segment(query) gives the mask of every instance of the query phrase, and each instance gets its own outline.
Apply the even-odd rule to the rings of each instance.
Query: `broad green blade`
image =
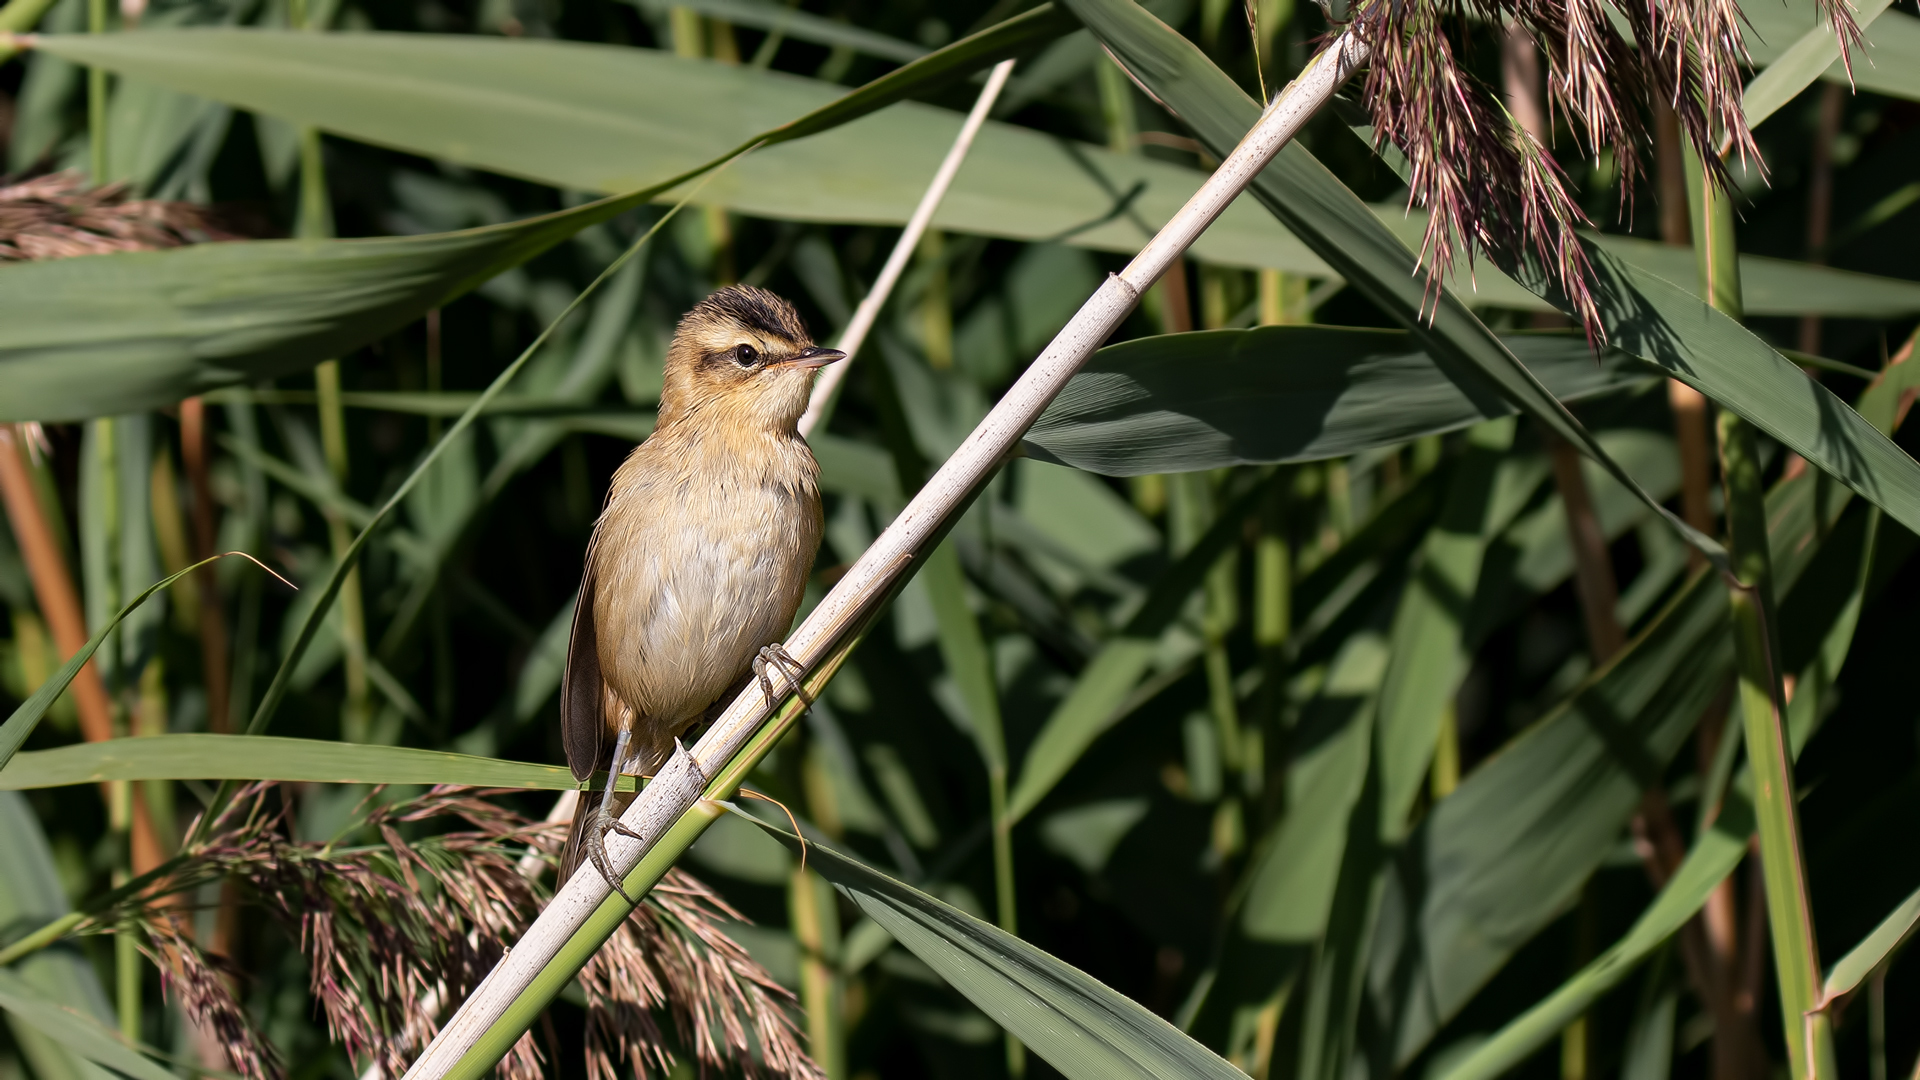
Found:
[[[1611,244],[1580,239],[1594,269],[1594,293],[1611,346],[1651,362],[1772,435],[1907,526],[1920,531],[1920,466],[1872,423],[1731,318],[1669,280],[1632,263]],[[1547,300],[1564,303],[1552,283],[1531,266],[1516,273],[1515,278]],[[1668,255],[1666,266],[1679,270],[1681,264]]]
[[[570,42],[417,34],[331,34],[202,28],[113,35],[52,36],[41,39],[43,50],[185,92],[369,142],[573,189],[617,193],[659,181],[718,156],[806,108],[851,102],[833,83],[683,58],[659,51]],[[1077,245],[1131,254],[1205,179],[1199,171],[1063,140],[1018,126],[989,123],[935,218],[937,228],[1027,240],[1062,237]],[[957,113],[909,102],[807,142],[753,155],[700,197],[760,217],[893,224],[905,222],[962,121]],[[1777,260],[1749,303],[1753,313],[1889,317],[1920,310],[1920,285]],[[1192,249],[1206,261],[1325,277],[1337,272],[1279,223],[1250,205],[1235,205]],[[1477,278],[1464,268],[1452,283],[1470,303],[1541,310],[1543,301],[1499,272],[1483,265]],[[993,58],[1072,27],[1045,7],[1004,23]],[[1425,217],[1394,203],[1372,208],[1390,232],[1418,243]],[[955,43],[886,77],[927,85],[962,43]],[[1662,247],[1628,242],[1628,259],[1661,261],[1669,257]],[[819,129],[803,124],[782,139]],[[387,107],[404,97],[408,110]]]
[[[1079,676],[1066,697],[1048,717],[1024,757],[1009,796],[1007,816],[1010,823],[1024,817],[1054,787],[1093,742],[1117,720],[1119,709],[1153,664],[1159,637],[1173,624],[1222,551],[1237,541],[1246,517],[1259,507],[1262,489],[1255,486],[1225,507],[1203,537],[1157,579],[1145,600],[1123,628],[1103,646]]]
[[[17,33],[32,30],[41,17],[52,4],[52,0],[13,0],[0,9],[0,30]],[[15,46],[8,45],[0,54],[0,58],[10,55]]]
[[[69,914],[71,909],[42,824],[24,796],[0,793],[0,927],[6,928],[9,939]],[[32,989],[30,997],[46,1005],[71,1010],[103,1026],[113,1024],[114,1014],[91,961],[76,949],[41,949],[20,961],[6,972]],[[8,1024],[15,1043],[39,1080],[112,1080],[114,1075],[50,1034],[45,1034],[28,1016],[10,1014]]]
[[[745,815],[794,850],[806,849],[807,865],[836,885],[853,903],[985,1013],[1071,1080],[1200,1080],[1244,1080],[1244,1074],[1141,1005],[1068,964],[995,927],[817,843],[804,843],[790,834]]]
[[[1711,694],[1722,686],[1733,663],[1726,590],[1713,575],[1697,576],[1647,629],[1557,712],[1502,750],[1424,818],[1407,848],[1417,862],[1401,873],[1425,888],[1419,927],[1408,927],[1404,905],[1389,905],[1381,931],[1399,950],[1375,961],[1372,993],[1385,1013],[1396,1016],[1395,1060],[1409,1061],[1523,942],[1559,915],[1636,804],[1639,785],[1664,756],[1621,738],[1627,726],[1687,730],[1704,702],[1683,700],[1687,681]],[[1484,1048],[1492,1062],[1553,1035],[1663,940],[1656,927],[1683,922],[1691,911],[1648,911],[1633,936],[1508,1027],[1518,1032]],[[1777,486],[1767,497],[1771,544],[1776,550],[1817,551],[1821,535],[1862,537],[1833,530],[1846,499],[1829,500],[1818,517],[1806,495],[1824,486],[1816,473],[1804,473]],[[1830,686],[1855,629],[1864,574],[1827,629],[1821,655],[1802,672],[1803,686]],[[1688,657],[1651,704],[1635,706],[1651,680],[1680,656]],[[1739,851],[1723,855],[1736,862],[1753,827],[1749,802],[1745,824],[1731,824]],[[1714,880],[1669,883],[1675,897],[1710,890]],[[1583,750],[1551,751],[1547,738],[1585,742]],[[1793,731],[1795,751],[1811,733],[1810,723]],[[1551,813],[1528,808],[1539,799],[1555,807]],[[1713,867],[1721,855],[1695,853]],[[1591,849],[1586,860],[1574,854],[1583,844]],[[1541,903],[1549,893],[1558,893],[1558,904]],[[1533,839],[1502,838],[1514,830]],[[1811,556],[1795,558],[1795,574]],[[1867,403],[1888,391],[1876,387]],[[1470,803],[1486,800],[1477,814]]]
[[[0,1009],[7,1013],[11,1024],[29,1028],[72,1053],[132,1080],[178,1080],[172,1072],[126,1045],[118,1032],[81,1008],[46,999],[33,983],[9,970],[0,970]]]
[[[1493,400],[1504,399],[1597,462],[1666,519],[1669,526],[1717,564],[1726,561],[1722,547],[1669,512],[1608,456],[1583,426],[1464,304],[1450,288],[1430,289],[1414,253],[1297,141],[1284,147],[1248,190],[1344,279],[1415,336],[1469,398],[1489,409]],[[1224,158],[1258,119],[1260,107],[1196,47],[1143,9],[1124,0],[1065,0],[1066,4],[1141,83],[1177,114],[1212,152]]]
[[[1911,934],[1916,925],[1920,925],[1920,889],[1903,901],[1863,940],[1833,965],[1823,986],[1822,995],[1823,1002],[1829,1002],[1852,991],[1889,957]]]
[[[1755,255],[1743,255],[1738,259],[1747,313],[1751,316],[1808,313],[1871,319],[1895,318],[1914,311],[1920,299],[1920,283]],[[1691,281],[1696,271],[1691,250],[1653,241],[1612,234],[1587,233],[1587,238],[1601,249],[1640,270],[1673,282]],[[1483,274],[1495,269],[1483,266]],[[1514,288],[1527,291],[1515,282]]]
[[[1920,529],[1920,465],[1838,397],[1741,326],[1681,287],[1637,269],[1605,252],[1588,247],[1600,285],[1602,315],[1614,346],[1658,364],[1676,377],[1761,428],[1911,529]]]
[[[629,0],[654,17],[665,17],[672,7],[680,6],[735,25],[782,32],[788,38],[834,47],[843,47],[874,56],[899,62],[908,62],[926,54],[928,50],[905,41],[839,21],[764,0],[696,0],[677,4],[664,0]]]
[[[1285,778],[1286,810],[1277,827],[1262,838],[1249,859],[1226,942],[1189,1031],[1241,1057],[1261,1011],[1280,1005],[1305,1012],[1313,1029],[1297,1036],[1310,1046],[1302,1056],[1301,1075],[1323,1080],[1331,1060],[1345,1057],[1326,1035],[1344,1026],[1328,1020],[1349,1015],[1355,977],[1364,978],[1364,963],[1354,964],[1340,946],[1351,946],[1370,923],[1379,889],[1353,871],[1377,866],[1380,856],[1377,816],[1380,741],[1378,695],[1389,658],[1386,640],[1374,629],[1348,635],[1330,664],[1322,691],[1302,709],[1296,730],[1301,747]]]
[[[361,240],[232,242],[0,266],[0,321],[8,328],[0,345],[0,379],[9,389],[0,399],[0,420],[62,421],[155,408],[217,387],[266,380],[305,368],[386,335],[503,270],[527,260],[580,231],[646,201],[648,192],[518,222],[446,234]]]
[[[1717,819],[1696,841],[1685,862],[1625,936],[1545,998],[1454,1064],[1438,1080],[1488,1080],[1520,1063],[1559,1033],[1677,931],[1705,902],[1716,885],[1736,868],[1746,852],[1756,824],[1749,777],[1729,787]],[[1852,640],[1867,578],[1863,572],[1829,628],[1820,654],[1801,672],[1795,702],[1808,706],[1795,720],[1791,749],[1796,754],[1809,737],[1823,698],[1831,705],[1830,689]],[[1834,967],[1828,981],[1827,999],[1850,989],[1878,964],[1920,917],[1920,894],[1914,895]],[[1798,547],[1815,532],[1812,516],[1795,510],[1807,501],[1791,497],[1799,489],[1818,489],[1805,475],[1774,490],[1768,502],[1774,547]]]
[[[1920,282],[1850,271],[1773,257],[1742,255],[1739,259],[1749,315],[1818,314],[1865,318],[1894,318],[1915,311],[1920,303]],[[1461,268],[1447,283],[1466,303],[1475,306],[1548,310],[1552,305],[1488,261],[1481,260],[1470,271]],[[1641,269],[1674,281],[1689,281],[1695,272],[1691,249],[1623,235],[1586,232],[1591,242]],[[1411,249],[1419,250],[1429,220],[1425,211],[1399,203],[1371,204],[1381,223]],[[1371,126],[1355,126],[1372,150]]]
[[[0,772],[0,790],[20,790],[119,780],[253,780],[369,784],[447,784],[560,791],[579,787],[568,768],[493,759],[440,751],[323,740],[244,735],[174,734],[119,739],[16,754]]]
[[[984,764],[990,770],[1005,771],[1007,763],[999,701],[988,643],[967,600],[964,572],[951,537],[926,556],[921,577],[932,603],[937,625],[939,647],[947,674],[953,679],[966,710],[968,724]]]
[[[1840,43],[1830,27],[1815,26],[1790,45],[1748,84],[1742,98],[1742,107],[1747,127],[1755,128],[1840,61]],[[1890,5],[1892,0],[1864,0],[1854,17],[1864,32]],[[1855,67],[1869,66],[1858,58],[1854,58]]]
[[[1515,411],[1505,399],[1475,400],[1460,389],[1407,332],[1316,326],[1273,326],[1247,330],[1222,330],[1139,339],[1101,349],[1049,407],[1025,438],[1032,456],[1108,475],[1138,475],[1208,469],[1238,464],[1316,460],[1404,443],[1422,435],[1448,431]],[[1614,352],[1597,361],[1581,337],[1563,334],[1517,334],[1502,338],[1558,399],[1573,400],[1645,383],[1646,369]]]
[[[872,110],[1059,29],[1038,10],[1010,21],[991,49],[950,45],[844,98],[826,84],[606,46],[417,35],[320,35],[215,29],[44,38],[46,50],[134,72],[144,78],[390,145],[578,188],[618,191],[706,164],[758,135],[785,141],[865,116],[840,132],[751,155],[702,196],[772,217],[887,222],[904,220],[960,120],[957,115],[908,103],[869,117]],[[0,405],[0,419],[62,420],[151,407],[211,388],[283,374],[377,338],[492,275],[635,203],[638,195],[532,220],[454,234],[378,240],[237,243],[0,267],[0,318],[10,329],[0,364],[14,390]],[[1195,171],[1071,146],[1023,129],[991,125],[943,208],[942,227],[1026,239],[1072,234],[1072,242],[1130,253],[1201,180]],[[1237,207],[1195,249],[1208,260],[1324,276],[1334,271],[1268,216]],[[1911,286],[1791,265],[1776,268],[1783,297],[1852,298],[1829,313],[1884,315],[1920,307]],[[1490,275],[1481,302],[1537,305],[1530,295]],[[767,131],[802,105],[823,106],[802,121]],[[685,94],[688,79],[713,81],[711,92]],[[405,95],[413,108],[387,108],[394,95]]]
[[[1389,636],[1390,659],[1379,699],[1381,831],[1390,839],[1402,835],[1416,798],[1425,779],[1442,723],[1473,657],[1464,631],[1486,548],[1499,528],[1496,485],[1502,456],[1510,450],[1515,426],[1511,420],[1483,424],[1469,432],[1465,457],[1456,467],[1441,515],[1427,535],[1395,615]]]
[[[1750,803],[1738,793],[1730,791],[1718,818],[1694,846],[1672,878],[1622,938],[1532,1008],[1436,1076],[1434,1080],[1490,1080],[1519,1064],[1552,1039],[1679,929],[1703,906],[1715,887],[1735,869],[1745,855],[1754,822]]]
[[[1837,39],[1809,1],[1750,0],[1741,7],[1752,24],[1744,36],[1753,59],[1766,68],[1748,84],[1742,100],[1748,127],[1755,127],[1818,78],[1844,85],[1850,83],[1847,66],[1840,61]],[[1866,47],[1852,56],[1851,84],[1859,89],[1920,100],[1920,20],[1898,11],[1889,11],[1887,0],[1865,0],[1856,6],[1855,19],[1865,32]]]
[[[525,221],[447,234],[364,240],[238,242],[0,266],[0,378],[10,390],[0,401],[0,420],[64,420],[153,408],[212,389],[298,370],[377,338],[588,227],[665,194],[693,173],[709,171],[756,143],[800,139],[860,118],[914,93],[953,80],[1071,25],[1045,6],[952,44],[849,94],[782,96],[777,112],[761,109],[739,139],[703,142],[712,154],[674,157],[688,168],[650,171],[653,186],[613,184],[610,189],[631,193]],[[115,35],[116,45],[138,53],[159,43],[163,52],[188,40],[219,39],[238,69],[208,68],[238,85],[269,84],[294,70],[263,46],[267,40],[328,42],[337,35],[214,30]],[[405,80],[356,105],[387,116],[426,114],[427,88]],[[475,72],[474,102],[488,102],[504,69]],[[660,100],[686,100],[688,88],[671,80],[655,86]],[[459,46],[511,44],[461,36],[436,42]],[[392,35],[387,44],[425,40],[425,35]],[[82,44],[65,37],[51,51]],[[398,97],[410,101],[410,109],[390,108]],[[616,54],[642,51],[580,46]],[[212,62],[188,52],[175,59]],[[606,141],[621,146],[630,132]],[[809,103],[820,106],[792,120]]]
[[[1510,955],[1571,904],[1639,802],[1642,785],[1656,779],[1719,688],[1732,660],[1724,590],[1717,577],[1702,574],[1633,643],[1558,709],[1510,743],[1431,810],[1410,837],[1391,882],[1378,931],[1384,948],[1373,957],[1371,989],[1390,1035],[1384,1051],[1403,1064],[1497,972]]]
[[[684,58],[659,50],[571,42],[407,33],[310,33],[220,28],[43,37],[45,52],[366,142],[575,190],[624,193],[677,176],[803,113],[843,99],[844,88],[820,80]],[[1206,176],[1195,169],[1109,151],[1010,124],[988,122],[932,221],[935,228],[1025,240],[1063,237],[1075,244],[1131,254],[1181,207]],[[700,200],[759,217],[899,225],[910,216],[964,120],[959,112],[903,101],[837,129],[751,154],[701,193]],[[1256,206],[1232,207],[1192,250],[1201,259],[1240,266],[1273,266],[1324,277],[1329,268]]]

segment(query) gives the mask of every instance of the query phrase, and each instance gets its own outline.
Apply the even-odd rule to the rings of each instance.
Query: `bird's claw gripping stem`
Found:
[[[616,833],[644,842],[646,836],[623,823],[612,811],[612,797],[620,772],[610,772],[606,791],[584,840],[584,853],[612,889],[631,905],[637,906],[638,901],[625,892],[621,878],[615,871],[605,849],[605,836],[610,833]],[[685,766],[697,781],[699,787],[704,788],[709,780],[696,759],[685,747],[679,738],[674,738],[675,754],[667,762],[670,767],[684,760]],[[625,750],[623,737],[620,752]]]
[[[804,667],[788,653],[783,644],[776,642],[763,647],[752,662],[753,672],[764,695],[771,702],[776,702],[772,681],[768,673],[769,668],[777,670],[791,693],[800,700],[804,708],[811,708],[813,702],[802,683],[805,673]]]
[[[625,892],[621,878],[615,871],[605,849],[606,834],[616,833],[638,840],[645,840],[644,835],[621,822],[613,813],[608,799],[603,799],[584,840],[585,853],[588,860],[600,873],[611,889],[631,905],[637,902]],[[609,778],[609,793],[614,778]]]

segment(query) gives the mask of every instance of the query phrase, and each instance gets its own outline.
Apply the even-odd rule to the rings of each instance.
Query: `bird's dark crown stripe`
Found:
[[[803,323],[791,305],[773,293],[751,286],[731,286],[715,293],[695,307],[693,315],[729,319],[749,328],[797,343],[806,342],[809,338]]]

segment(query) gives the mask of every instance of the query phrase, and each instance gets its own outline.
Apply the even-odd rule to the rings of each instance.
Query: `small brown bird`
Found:
[[[773,293],[745,285],[718,291],[683,316],[668,352],[656,430],[619,467],[591,540],[574,620],[562,696],[562,733],[572,773],[583,782],[601,768],[613,776],[652,773],[668,759],[678,738],[731,690],[770,665],[789,675],[792,662],[778,645],[798,609],[823,528],[817,464],[798,429],[817,370],[845,354],[813,344],[794,307]],[[603,847],[607,831],[627,831],[617,818],[634,796],[616,797],[610,782],[594,814],[577,813],[560,870],[564,882],[585,858],[621,891]]]

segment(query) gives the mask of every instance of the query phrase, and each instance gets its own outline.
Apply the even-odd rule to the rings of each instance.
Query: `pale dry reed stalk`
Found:
[[[947,524],[1016,447],[1027,428],[1135,306],[1145,292],[1321,108],[1367,56],[1367,47],[1350,32],[1339,35],[1264,112],[1258,123],[1177,214],[1118,275],[1111,275],[1001,398],[988,415],[786,641],[787,650],[807,671],[822,663],[893,586],[912,561],[940,537]],[[408,1080],[474,1075],[491,1063],[463,1062],[612,895],[607,881],[590,867],[564,884],[536,923],[469,998],[408,1072]],[[623,823],[646,840],[614,834],[606,845],[615,872],[630,875],[653,844],[702,799],[708,780],[728,766],[785,698],[750,684],[727,706],[691,751],[681,748],[622,816]]]
[[[1013,59],[995,65],[953,144],[905,226],[875,282],[856,309],[834,346],[847,356],[825,370],[815,384],[809,404],[797,427],[804,439],[825,419],[850,367],[964,161],[1014,67]]]

